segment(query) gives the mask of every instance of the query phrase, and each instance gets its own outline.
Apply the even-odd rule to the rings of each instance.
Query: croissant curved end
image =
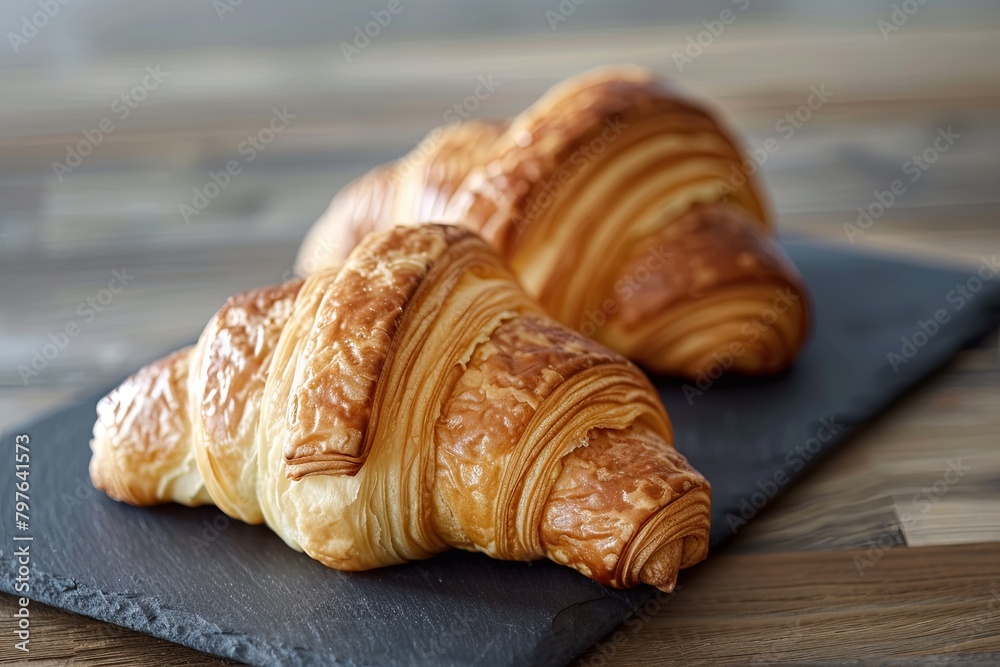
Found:
[[[696,378],[722,370],[748,374],[777,373],[791,366],[807,339],[810,307],[808,294],[794,266],[770,238],[760,235],[755,218],[742,207],[727,203],[697,206],[656,235],[651,236],[635,248],[623,266],[624,275],[635,278],[629,283],[630,298],[608,314],[604,326],[594,328],[594,338],[656,372]]]
[[[542,541],[548,557],[577,569],[589,577],[611,586],[625,588],[647,583],[667,592],[673,589],[679,571],[707,557],[711,490],[709,484],[668,442],[656,429],[634,423],[630,428],[618,430],[600,429],[590,433],[588,444],[569,453],[549,497],[541,530]]]
[[[177,502],[191,507],[213,502],[204,487],[190,443],[191,436],[187,389],[188,362],[191,348],[185,348],[145,367],[100,401],[91,446],[93,453],[89,469],[94,486],[113,498],[133,505],[150,505],[168,502]]]

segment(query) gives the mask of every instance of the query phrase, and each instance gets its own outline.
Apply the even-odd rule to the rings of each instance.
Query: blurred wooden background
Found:
[[[973,266],[1000,250],[1000,13],[982,8],[951,12],[927,5],[885,36],[876,21],[890,19],[891,5],[867,6],[867,14],[739,11],[742,1],[685,5],[677,23],[640,13],[612,22],[607,6],[584,4],[551,31],[543,9],[531,8],[531,29],[405,40],[408,6],[393,24],[348,64],[338,44],[368,17],[365,8],[323,41],[280,45],[226,33],[248,5],[219,20],[208,2],[201,11],[226,48],[167,48],[122,24],[123,46],[84,59],[51,46],[48,60],[30,51],[0,58],[0,425],[4,430],[123,375],[162,351],[189,342],[229,294],[287,277],[299,239],[338,188],[370,167],[404,152],[487,78],[497,85],[471,115],[481,118],[512,115],[561,78],[595,65],[628,61],[649,66],[692,93],[710,98],[754,147],[775,136],[781,148],[763,165],[781,231],[850,243],[845,227],[902,173],[908,160],[932,146],[939,129],[951,128],[958,138],[863,235],[853,237],[855,247],[910,253],[925,261]],[[1000,663],[1000,355],[994,335],[892,411],[750,525],[725,552],[682,579],[682,590],[582,658],[582,664],[836,662],[963,654],[968,664]],[[53,610],[39,613],[33,659],[101,664],[212,664],[215,659],[156,640]],[[920,489],[934,484],[957,457],[973,468],[916,522],[900,521]],[[179,211],[231,159],[242,169],[188,224]],[[60,181],[52,166],[106,117],[116,126]],[[74,320],[81,330],[35,377],[19,372],[55,333]],[[240,144],[266,127],[275,107],[295,117],[250,163]],[[735,20],[680,69],[674,59],[727,7]],[[117,268],[136,277],[90,320],[78,310],[100,294]],[[142,83],[148,66],[165,74],[124,119],[114,101]],[[781,121],[821,88],[831,94],[799,127]],[[5,641],[0,659],[17,659]]]

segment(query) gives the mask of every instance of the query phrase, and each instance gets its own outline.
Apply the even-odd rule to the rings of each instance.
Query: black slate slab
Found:
[[[13,593],[16,580],[15,547],[31,544],[30,598],[212,653],[255,664],[407,665],[412,664],[547,665],[564,663],[608,632],[651,594],[649,588],[626,592],[607,589],[552,563],[505,563],[470,554],[451,553],[428,561],[359,574],[335,572],[290,549],[265,528],[242,525],[209,508],[195,510],[174,506],[140,509],[113,502],[91,488],[87,472],[90,435],[97,395],[16,431],[30,435],[30,529],[22,532],[14,527],[14,436],[5,435],[0,480],[5,536],[0,547],[0,590]],[[761,382],[725,380],[698,384],[662,379],[657,381],[675,425],[679,447],[714,484],[713,548],[740,530],[767,502],[862,424],[949,359],[962,346],[990,332],[1000,321],[1000,276],[969,283],[976,273],[937,269],[805,243],[789,243],[788,250],[809,283],[815,299],[815,334],[799,363],[785,376]],[[948,317],[932,335],[916,335],[915,348],[904,348],[902,337],[910,339],[941,311]],[[12,542],[14,534],[34,538],[29,542]],[[889,353],[899,354],[895,371]]]

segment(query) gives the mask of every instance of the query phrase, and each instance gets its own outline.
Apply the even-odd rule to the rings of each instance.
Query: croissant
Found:
[[[746,375],[773,373],[790,366],[804,343],[808,329],[808,303],[802,279],[773,240],[773,227],[753,176],[758,166],[752,159],[743,162],[735,143],[708,112],[655,82],[647,70],[622,66],[586,73],[559,84],[509,123],[476,122],[436,129],[406,157],[370,172],[342,190],[304,240],[297,259],[297,273],[307,275],[327,262],[341,260],[369,231],[431,219],[467,226],[484,236],[510,264],[527,291],[556,319],[656,372],[695,377],[720,364]]]
[[[366,236],[341,266],[327,266],[306,278],[233,296],[209,323],[196,343],[140,370],[100,402],[92,442],[91,477],[95,486],[113,498],[137,505],[175,502],[191,506],[213,504],[228,515],[250,523],[266,522],[287,544],[338,570],[362,570],[425,558],[455,547],[509,560],[551,559],[612,587],[631,587],[643,582],[670,591],[679,572],[707,555],[710,517],[710,485],[673,447],[670,421],[648,379],[628,360],[547,317],[522,289],[500,257],[476,234],[452,225],[403,226]]]

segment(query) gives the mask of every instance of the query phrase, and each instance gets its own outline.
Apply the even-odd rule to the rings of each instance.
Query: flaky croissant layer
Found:
[[[808,331],[808,300],[800,277],[773,240],[773,227],[754,177],[758,165],[746,159],[726,130],[704,109],[656,82],[648,72],[634,66],[590,71],[559,84],[510,122],[473,122],[436,129],[406,157],[376,169],[344,188],[306,237],[296,262],[299,275],[308,275],[330,261],[339,261],[370,231],[437,218],[478,231],[507,259],[530,296],[537,298],[550,315],[654,371],[694,377],[717,365],[717,356],[737,347],[743,351],[731,368],[750,375],[778,372],[794,362]],[[772,306],[775,292],[792,294],[788,307],[778,312]],[[764,336],[755,332],[755,322],[769,320]]]
[[[174,501],[192,506],[213,503],[233,518],[268,525],[291,546],[338,570],[362,570],[428,557],[454,547],[512,560],[551,559],[611,586],[628,587],[644,582],[670,591],[679,570],[706,557],[710,506],[710,486],[673,447],[669,420],[647,378],[626,359],[543,315],[484,240],[453,225],[419,225],[368,235],[341,267],[321,269],[305,280],[252,291],[230,299],[204,330],[197,344],[140,370],[100,403],[92,443],[91,478],[109,496],[138,506]]]

